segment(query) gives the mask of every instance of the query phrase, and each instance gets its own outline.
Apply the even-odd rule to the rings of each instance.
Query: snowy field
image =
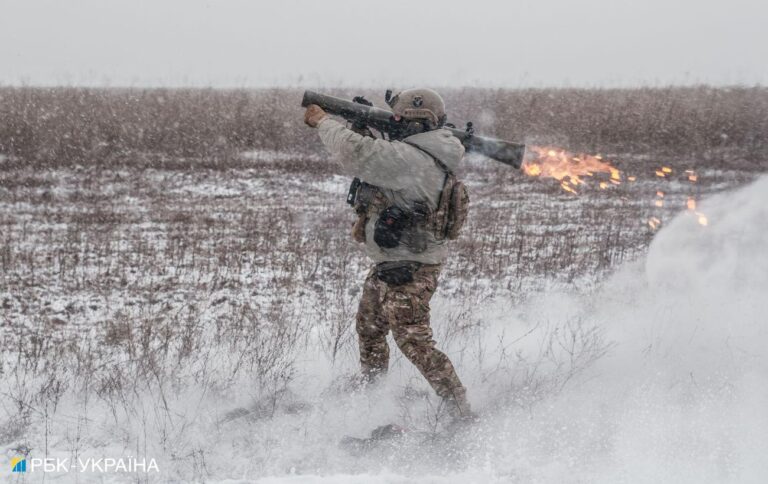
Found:
[[[464,171],[472,196],[471,220],[444,272],[431,308],[436,340],[456,364],[482,422],[452,435],[445,430],[446,416],[424,380],[396,350],[387,381],[367,392],[353,391],[349,382],[357,367],[354,313],[368,263],[348,233],[354,216],[344,202],[349,179],[286,168],[297,155],[286,152],[252,152],[241,155],[249,167],[226,169],[109,169],[101,167],[2,168],[8,159],[0,156],[0,335],[1,341],[0,446],[7,457],[155,458],[160,473],[76,473],[77,482],[443,483],[529,482],[766,482],[768,478],[768,355],[764,349],[768,334],[768,177],[757,172],[701,170],[694,185],[686,177],[687,162],[620,157],[623,174],[637,179],[600,191],[594,182],[578,196],[562,191],[556,181],[533,178],[492,161],[470,159]],[[394,422],[409,431],[366,452],[352,452],[337,445],[345,435],[364,437],[376,426]],[[73,474],[32,472],[10,477],[10,482],[75,482]],[[708,225],[685,206],[693,196]],[[673,168],[665,178],[654,174],[662,164]]]

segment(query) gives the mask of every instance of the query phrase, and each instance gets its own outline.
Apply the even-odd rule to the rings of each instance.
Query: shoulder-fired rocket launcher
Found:
[[[390,138],[399,136],[403,129],[403,121],[396,121],[392,112],[388,110],[307,90],[304,94],[301,106],[306,107],[314,103],[330,114],[339,116],[359,126],[364,125],[387,134]],[[516,168],[520,168],[525,152],[525,145],[497,139],[475,135],[471,121],[464,130],[447,125],[443,128],[450,130],[453,135],[461,141],[467,151],[479,153]]]

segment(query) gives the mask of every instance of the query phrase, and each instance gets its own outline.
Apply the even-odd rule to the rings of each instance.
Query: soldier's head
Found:
[[[427,131],[437,129],[443,126],[446,120],[445,104],[441,96],[433,90],[425,88],[419,88],[417,89],[410,89],[402,91],[392,96],[391,91],[387,91],[386,101],[394,113],[396,120],[403,120],[411,124],[421,125],[421,131]],[[410,129],[419,131],[418,126]]]

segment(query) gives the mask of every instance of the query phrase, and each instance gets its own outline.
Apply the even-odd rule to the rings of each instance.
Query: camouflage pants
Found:
[[[451,414],[462,416],[469,413],[469,406],[466,400],[466,391],[448,357],[436,348],[430,323],[430,309],[429,302],[436,289],[441,265],[424,265],[414,273],[413,282],[397,286],[390,285],[377,278],[375,268],[371,270],[365,282],[356,320],[356,327],[359,339],[360,359],[363,373],[370,378],[387,371],[390,350],[386,339],[388,331],[392,331],[394,339],[402,352],[418,369],[438,395],[446,401]]]

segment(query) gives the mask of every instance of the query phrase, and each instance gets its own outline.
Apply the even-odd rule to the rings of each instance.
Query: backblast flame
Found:
[[[582,191],[580,186],[586,183],[588,177],[592,178],[598,188],[605,191],[609,186],[621,184],[625,179],[630,182],[636,182],[638,177],[634,175],[626,176],[609,162],[602,159],[601,155],[576,154],[559,148],[529,145],[521,168],[523,172],[529,176],[554,179],[558,181],[561,189],[572,194],[577,195]],[[659,209],[669,209],[677,206],[673,199],[667,203],[666,191],[656,188],[656,197],[652,204]],[[686,202],[686,208],[695,215],[699,224],[706,227],[709,222],[706,216],[697,210],[697,199],[691,195]],[[672,181],[678,179],[672,167],[666,166],[661,166],[653,171],[655,176],[666,181]],[[662,222],[659,217],[652,217],[646,221],[648,225],[654,231],[660,229]],[[698,181],[698,175],[694,170],[688,169],[681,172],[693,184]]]
[[[573,187],[584,183],[584,177],[591,177],[598,173],[604,173],[609,175],[599,183],[600,188],[606,188],[609,181],[614,184],[620,184],[622,179],[621,172],[608,162],[602,160],[600,155],[591,155],[583,154],[577,155],[565,150],[551,147],[529,146],[522,168],[523,172],[530,176],[536,176],[544,178],[552,178],[561,182],[561,189],[576,194],[577,192]]]

